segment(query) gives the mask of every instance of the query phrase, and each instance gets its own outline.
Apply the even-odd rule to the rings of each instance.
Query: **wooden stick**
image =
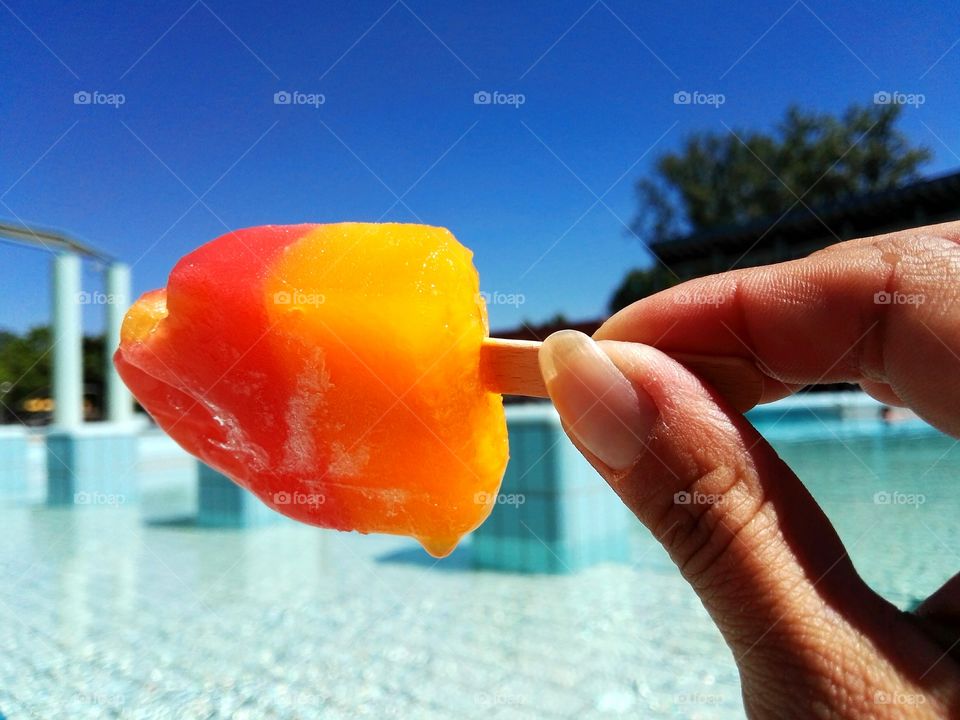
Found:
[[[480,363],[481,378],[485,387],[500,394],[545,398],[549,397],[539,368],[538,353],[541,343],[536,341],[514,340],[498,338],[486,338],[481,348]]]
[[[484,341],[481,351],[480,367],[484,385],[492,391],[502,394],[544,398],[548,396],[540,371],[538,357],[541,342],[496,338],[489,338]],[[757,405],[762,397],[764,384],[762,373],[754,364],[742,358],[713,356],[684,353],[667,353],[672,357],[708,383],[738,411],[743,412]]]

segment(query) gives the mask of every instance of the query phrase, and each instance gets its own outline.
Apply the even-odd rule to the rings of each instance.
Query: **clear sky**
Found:
[[[255,4],[217,0],[97,3],[0,0],[0,217],[62,229],[133,264],[136,293],[159,286],[180,255],[227,230],[259,224],[359,220],[419,221],[448,227],[474,251],[483,289],[501,301],[490,308],[493,329],[563,313],[575,319],[600,315],[626,270],[648,262],[641,244],[625,231],[635,211],[633,185],[656,157],[694,130],[771,126],[790,103],[835,113],[882,90],[924,94],[924,104],[906,108],[903,129],[934,152],[929,175],[960,167],[960,5],[929,0],[895,4],[803,0],[643,3],[616,0],[455,2],[435,0],[378,0],[344,3],[279,0]],[[0,244],[0,326],[20,329],[46,320],[49,310],[48,255]],[[674,104],[677,91],[724,94],[723,105]],[[87,308],[86,327],[100,329],[100,308]],[[86,268],[86,289],[102,288],[96,268]],[[300,92],[292,104],[274,104],[274,94]],[[474,103],[477,92],[501,93],[489,104]]]

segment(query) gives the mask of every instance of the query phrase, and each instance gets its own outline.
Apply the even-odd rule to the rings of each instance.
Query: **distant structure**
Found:
[[[800,203],[780,217],[769,217],[745,224],[696,233],[651,244],[650,251],[682,281],[731,269],[763,265],[799,258],[839,241],[882,234],[918,226],[960,219],[960,172],[885,191],[857,196],[831,204],[810,209]]]
[[[105,254],[64,234],[11,223],[0,223],[0,240],[41,249],[51,254],[52,318],[52,359],[53,423],[44,432],[47,454],[47,503],[51,505],[100,504],[103,498],[114,497],[133,498],[135,494],[136,436],[138,426],[134,418],[133,400],[113,367],[110,350],[119,344],[121,324],[131,296],[130,267]],[[104,422],[85,423],[83,408],[82,307],[90,303],[104,306],[106,323],[105,352],[106,409]],[[0,435],[0,488],[20,488],[25,480],[25,461],[28,437],[24,426],[3,426]],[[106,293],[94,294],[83,291],[81,265],[84,260],[95,262],[104,272]]]
[[[66,430],[83,425],[82,307],[87,304],[103,304],[106,316],[106,417],[109,422],[127,423],[134,417],[132,399],[113,367],[109,350],[119,343],[120,329],[125,311],[130,302],[130,271],[128,266],[91,247],[61,233],[20,225],[0,222],[0,239],[48,251],[52,256],[52,316],[53,344],[52,348],[53,370],[53,421],[58,428]],[[92,260],[105,268],[106,293],[101,296],[82,291],[81,283],[81,260]]]
[[[960,172],[918,182],[888,191],[867,194],[810,209],[801,204],[781,216],[765,218],[745,224],[696,233],[651,244],[650,249],[673,274],[667,273],[671,284],[733,269],[763,265],[800,258],[839,241],[888,233],[928,224],[960,220]],[[513,328],[495,330],[492,335],[509,339],[540,340],[561,329],[573,329],[592,335],[606,318],[568,322],[551,322],[538,325],[526,324]],[[816,390],[852,389],[848,384],[817,386]],[[509,397],[508,402],[526,402],[527,399]]]
[[[525,323],[516,328],[493,331],[492,336],[499,338],[518,340],[541,341],[551,334],[560,330],[572,329],[591,336],[600,326],[605,318],[577,321],[557,321],[536,325]]]

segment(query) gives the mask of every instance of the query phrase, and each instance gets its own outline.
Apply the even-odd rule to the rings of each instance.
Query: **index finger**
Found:
[[[649,343],[664,351],[736,357],[752,361],[771,382],[765,401],[799,386],[818,383],[857,382],[888,384],[897,396],[933,424],[956,435],[960,432],[960,330],[960,221],[837,244],[800,260],[734,271],[690,281],[639,301],[611,317],[595,334],[595,338]]]

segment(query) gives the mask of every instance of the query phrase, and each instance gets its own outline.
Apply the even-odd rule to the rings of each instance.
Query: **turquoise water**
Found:
[[[405,540],[339,534],[287,523],[254,531],[216,531],[142,521],[144,509],[190,503],[190,485],[157,483],[145,489],[144,507],[49,509],[28,503],[0,508],[5,539],[0,552],[0,713],[8,718],[538,718],[742,718],[736,672],[728,652],[699,603],[643,528],[635,527],[631,564],[607,564],[568,576],[518,575],[470,570],[468,546],[438,564]],[[956,442],[915,421],[891,425],[801,417],[757,420],[824,507],[843,538],[858,569],[874,587],[903,608],[932,591],[960,568],[960,498],[954,489],[960,463]]]
[[[767,431],[780,455],[804,481],[836,527],[860,573],[873,588],[904,609],[917,599],[926,597],[960,569],[960,494],[956,485],[960,474],[960,450],[955,439],[944,435],[917,420],[887,425],[877,421],[844,421],[810,419],[783,423]]]

